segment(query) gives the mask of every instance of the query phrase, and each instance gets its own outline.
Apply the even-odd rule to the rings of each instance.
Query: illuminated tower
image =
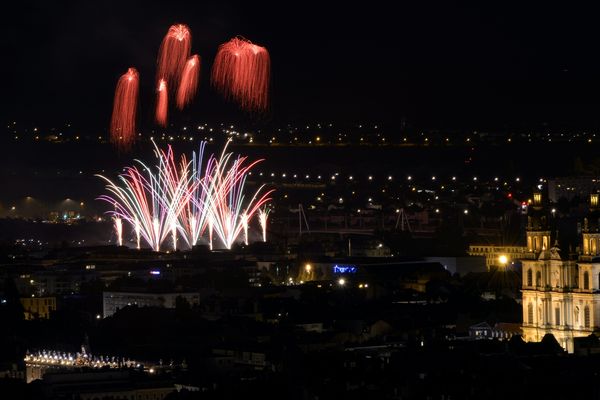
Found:
[[[549,249],[550,245],[550,230],[548,224],[548,219],[543,206],[541,193],[534,193],[533,202],[527,217],[527,225],[526,229],[527,245],[528,252],[530,252],[536,259],[542,251]]]

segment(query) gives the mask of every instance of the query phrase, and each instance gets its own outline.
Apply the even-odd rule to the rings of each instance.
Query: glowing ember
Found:
[[[127,72],[120,77],[116,87],[111,120],[110,132],[111,142],[117,146],[120,150],[129,150],[135,140],[136,128],[136,120],[139,85],[139,74],[135,68],[129,68]]]
[[[268,51],[264,47],[258,46],[243,38],[236,37],[220,46],[213,65],[211,82],[226,97],[238,103],[241,107],[250,111],[265,111],[268,107],[270,71],[270,59]]]

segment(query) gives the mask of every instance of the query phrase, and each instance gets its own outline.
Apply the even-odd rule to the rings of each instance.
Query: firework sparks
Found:
[[[157,91],[156,117],[156,122],[161,126],[165,127],[167,123],[168,103],[168,99],[167,84],[165,80],[161,79],[158,86]]]
[[[118,217],[115,217],[114,219],[115,229],[115,233],[116,231],[118,245],[121,246],[123,245],[122,235],[123,231],[122,219]]]
[[[173,249],[175,252],[177,249],[177,225],[176,221],[173,221],[171,225],[171,233],[172,237]]]
[[[124,173],[119,176],[120,185],[102,176],[98,175],[107,182],[107,189],[111,195],[103,195],[98,198],[115,205],[115,210],[108,213],[127,221],[133,227],[139,226],[140,234],[144,239],[155,251],[159,251],[160,246],[168,234],[179,209],[184,198],[180,193],[169,192],[169,186],[173,184],[168,181],[168,177],[165,171],[168,161],[164,159],[172,156],[172,152],[163,153],[156,150],[156,154],[160,162],[156,168],[158,172],[154,173],[153,169],[137,160],[145,175],[136,167],[126,167]]]
[[[188,104],[189,104],[195,95],[199,83],[200,63],[200,59],[198,55],[194,55],[188,59],[183,70],[179,84],[177,93],[176,104],[179,109],[183,109]]]
[[[262,231],[262,238],[263,242],[267,242],[266,236],[267,238],[267,227],[268,215],[270,211],[271,210],[265,207],[264,209],[259,209],[258,212],[258,217],[259,221]]]
[[[136,237],[136,247],[138,250],[141,249],[141,230],[139,222],[136,217],[135,219],[134,217],[134,226]]]
[[[206,191],[210,194],[207,198],[215,232],[227,249],[230,249],[243,229],[241,214],[244,208],[249,218],[263,205],[270,200],[269,196],[273,190],[262,193],[264,186],[260,186],[250,199],[245,197],[245,182],[249,172],[261,159],[245,165],[246,157],[238,157],[233,160],[233,153],[225,153],[226,146],[212,174],[207,175],[203,183]]]
[[[185,157],[181,157],[181,162],[177,165],[171,146],[165,151],[159,150],[155,143],[155,153],[158,163],[154,169],[137,160],[141,170],[134,166],[126,168],[124,173],[120,175],[117,183],[101,176],[107,183],[106,189],[111,193],[98,198],[114,205],[115,211],[108,211],[114,217],[129,223],[135,229],[138,249],[141,237],[156,251],[160,250],[162,244],[166,237],[171,236],[174,251],[178,248],[178,233],[189,248],[197,243],[208,226],[208,244],[212,251],[215,233],[225,247],[230,249],[244,231],[244,242],[248,244],[248,222],[267,202],[272,191],[265,191],[263,185],[251,195],[246,194],[245,182],[249,172],[260,160],[250,163],[246,163],[246,157],[233,157],[233,153],[226,153],[226,145],[219,158],[209,157],[204,170],[202,162],[205,143],[202,143],[199,154],[194,153],[191,161],[187,161]]]
[[[211,81],[214,86],[221,91],[224,96],[238,103],[241,107],[250,111],[265,111],[268,107],[270,68],[270,57],[266,48],[256,45],[243,38],[236,37],[220,46],[213,65]]]
[[[244,244],[247,246],[249,244],[248,237],[248,228],[249,230],[248,221],[248,217],[246,213],[244,212],[241,217],[243,227],[244,235]]]
[[[207,193],[201,183],[205,179],[203,175],[204,170],[207,174],[213,172],[216,159],[212,156],[210,157],[205,168],[203,170],[203,159],[206,143],[202,142],[198,153],[193,152],[190,173],[190,180],[196,184],[190,187],[189,194],[190,200],[183,209],[179,220],[184,232],[184,238],[190,247],[197,244],[208,224],[209,212],[209,208],[206,204],[206,199]]]
[[[136,119],[139,85],[139,74],[135,68],[129,68],[127,72],[120,77],[116,87],[110,128],[111,142],[116,145],[120,150],[129,150],[135,140],[136,128]]]
[[[175,82],[180,82],[181,75],[187,60],[190,55],[191,49],[191,34],[187,25],[181,24],[177,24],[170,27],[161,44],[159,51],[157,62],[157,83],[164,79],[172,85]]]
[[[212,252],[213,249],[213,219],[211,218],[209,218],[208,222],[209,240],[209,247]]]

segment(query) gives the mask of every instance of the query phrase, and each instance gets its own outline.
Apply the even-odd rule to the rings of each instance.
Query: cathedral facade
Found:
[[[598,209],[598,194],[592,194],[590,198],[590,212],[583,222],[581,229],[581,243],[576,253],[570,254],[561,251],[557,240],[551,246],[551,233],[547,216],[542,205],[541,194],[536,193],[528,218],[526,232],[528,257],[522,261],[522,276],[523,338],[527,341],[540,341],[546,333],[551,333],[568,352],[573,352],[573,338],[589,336],[600,323],[600,213]]]

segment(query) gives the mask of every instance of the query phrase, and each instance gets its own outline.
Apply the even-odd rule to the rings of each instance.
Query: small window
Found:
[[[584,324],[585,328],[589,328],[591,325],[591,321],[590,310],[589,306],[586,305],[584,309]]]
[[[529,303],[528,308],[528,323],[530,324],[534,324],[534,311],[533,304],[531,303]]]
[[[532,271],[533,270],[529,269],[527,271],[527,286],[532,286]]]
[[[585,290],[589,290],[589,274],[586,270],[583,275],[583,289]]]

